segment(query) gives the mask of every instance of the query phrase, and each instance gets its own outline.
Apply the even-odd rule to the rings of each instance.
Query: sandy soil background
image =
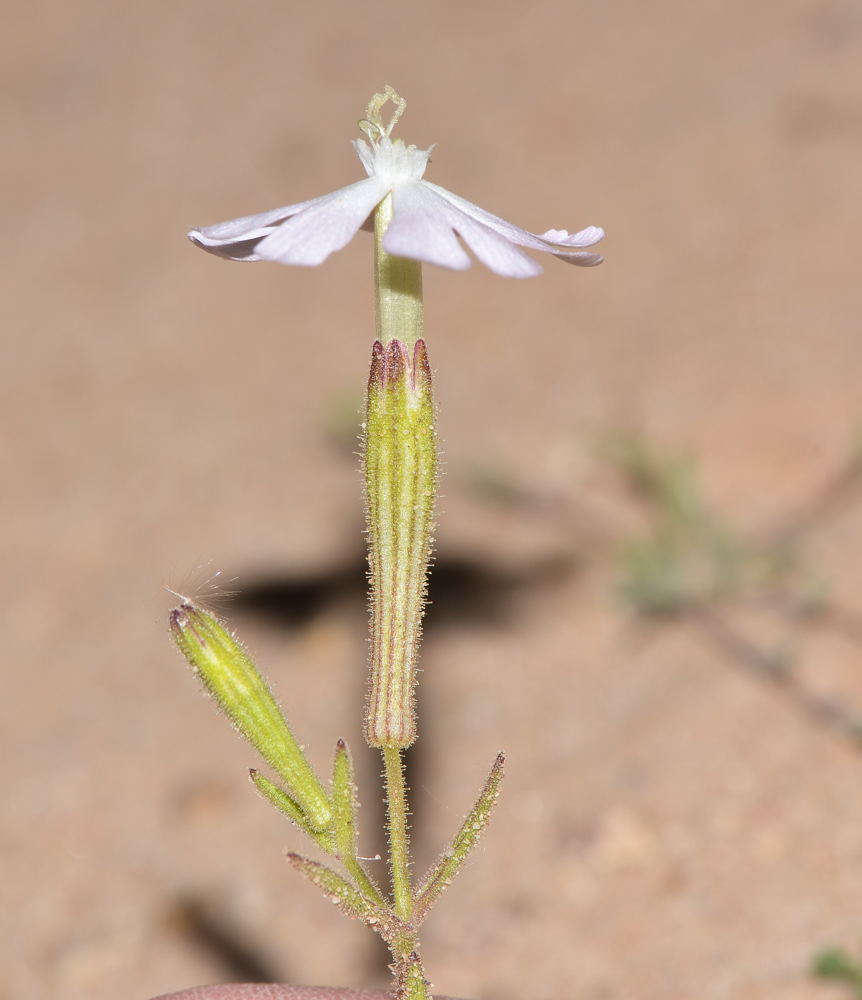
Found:
[[[604,225],[606,264],[585,273],[548,259],[545,276],[526,282],[426,269],[427,328],[447,464],[421,694],[420,741],[410,760],[420,868],[454,831],[498,748],[509,752],[509,775],[489,837],[426,927],[422,952],[437,993],[483,1000],[840,998],[842,987],[810,979],[811,956],[826,943],[855,947],[862,936],[862,754],[823,708],[824,698],[850,720],[862,714],[862,653],[853,615],[862,612],[862,512],[854,501],[815,504],[801,547],[845,617],[798,624],[759,606],[715,606],[720,634],[692,616],[647,623],[619,600],[620,541],[650,523],[643,506],[608,469],[595,443],[615,428],[635,429],[658,447],[697,455],[709,504],[743,531],[762,532],[809,504],[842,469],[862,406],[862,1],[655,0],[434,3],[7,0],[0,15],[0,240],[3,331],[0,398],[2,655],[0,996],[5,1000],[137,1000],[199,983],[270,977],[292,983],[385,986],[385,953],[285,866],[281,851],[300,839],[253,791],[244,774],[254,757],[205,701],[165,635],[166,580],[176,587],[199,562],[237,578],[243,596],[230,612],[322,768],[337,737],[347,736],[360,760],[368,854],[380,816],[376,760],[360,746],[365,654],[359,475],[351,441],[373,332],[370,238],[363,235],[317,270],[223,263],[191,247],[185,229],[320,195],[364,176],[349,144],[369,96],[389,82],[409,100],[400,135],[435,152],[427,177],[532,230]],[[769,682],[747,643],[794,648],[794,684]],[[523,491],[477,490],[477,469]]]

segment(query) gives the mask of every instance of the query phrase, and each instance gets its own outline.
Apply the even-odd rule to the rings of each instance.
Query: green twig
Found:
[[[410,884],[409,861],[409,842],[407,818],[408,814],[402,757],[400,749],[387,747],[382,749],[385,767],[391,875],[396,914],[403,919],[409,919],[413,909],[413,900]]]

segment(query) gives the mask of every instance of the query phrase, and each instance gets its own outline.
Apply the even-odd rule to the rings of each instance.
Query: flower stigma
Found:
[[[369,102],[366,112],[366,118],[358,122],[359,129],[375,144],[382,137],[390,138],[393,128],[406,108],[406,101],[395,92],[391,85],[387,85],[382,93],[375,94]],[[381,114],[382,109],[389,100],[396,106],[388,125],[383,125]]]

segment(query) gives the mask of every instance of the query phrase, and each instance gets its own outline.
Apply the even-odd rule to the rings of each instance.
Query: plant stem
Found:
[[[390,867],[395,914],[403,923],[400,931],[386,940],[392,952],[397,1000],[429,1000],[428,985],[418,953],[418,942],[413,922],[414,901],[410,881],[408,810],[401,750],[416,739],[412,691],[415,678],[413,666],[418,641],[430,547],[437,464],[430,368],[422,341],[424,329],[421,262],[389,255],[383,248],[383,237],[393,216],[393,201],[390,193],[375,210],[375,247],[374,264],[377,337],[367,396],[365,473],[372,587],[372,681],[365,737],[371,745],[381,747],[385,769]]]
[[[415,341],[424,337],[424,319],[421,263],[410,259],[388,255],[383,249],[382,242],[384,234],[393,216],[392,194],[390,192],[378,206],[375,212],[375,246],[374,263],[377,338],[385,346],[394,338],[403,342],[411,353]]]
[[[402,956],[396,956],[395,962],[396,976],[396,1000],[430,1000],[429,985],[418,953],[415,949]]]
[[[406,920],[412,915],[413,901],[410,883],[409,860],[409,842],[407,824],[407,806],[402,757],[400,748],[383,747],[382,751],[385,767],[391,875],[396,914]]]

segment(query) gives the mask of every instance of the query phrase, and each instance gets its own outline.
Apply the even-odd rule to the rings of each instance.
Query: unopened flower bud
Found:
[[[278,705],[260,674],[242,646],[214,617],[190,604],[184,604],[170,613],[170,627],[174,641],[231,721],[289,786],[310,827],[318,832],[327,829],[332,822],[332,810],[327,794],[289,728]]]
[[[393,339],[385,347],[378,341],[374,346],[367,395],[365,435],[365,471],[372,617],[371,674],[365,736],[372,747],[407,748],[416,738],[413,690],[431,547],[437,468],[437,453],[431,373],[424,341],[419,339],[411,354],[403,342]]]

